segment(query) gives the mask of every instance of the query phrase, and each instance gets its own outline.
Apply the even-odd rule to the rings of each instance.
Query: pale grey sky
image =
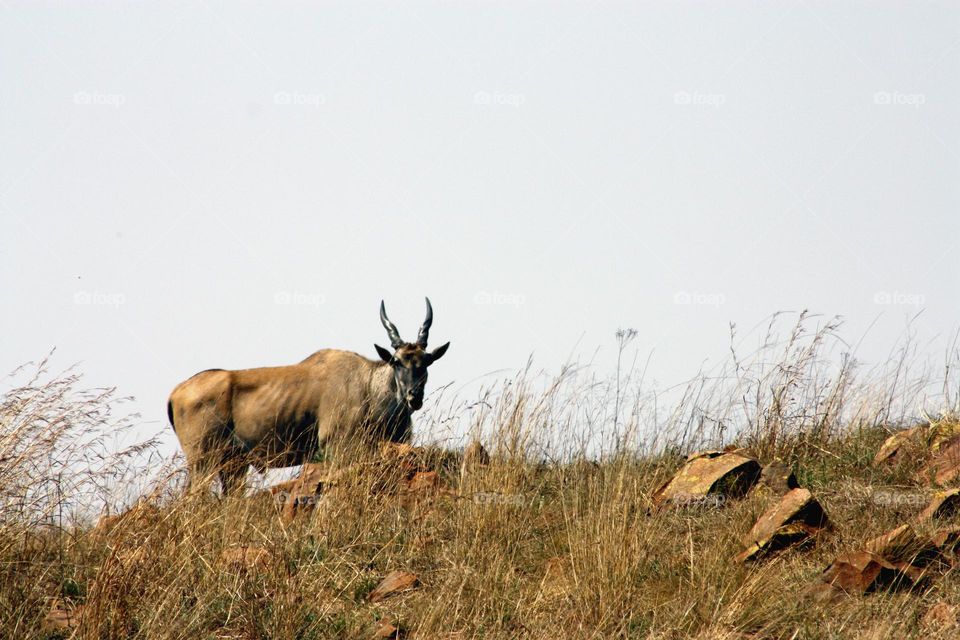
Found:
[[[237,368],[295,362],[322,346],[347,348],[374,357],[373,342],[387,342],[376,313],[381,297],[405,338],[414,336],[429,294],[436,310],[432,344],[452,340],[452,348],[431,374],[432,387],[522,365],[532,352],[538,364],[554,371],[570,354],[599,352],[597,368],[610,367],[616,328],[635,327],[640,352],[653,352],[651,375],[669,384],[727,353],[728,321],[749,328],[774,311],[804,309],[846,316],[852,341],[879,317],[859,356],[879,362],[910,316],[931,357],[938,357],[960,320],[955,244],[960,240],[960,7],[954,3],[449,3],[3,3],[0,13],[0,273],[6,300],[0,322],[3,370],[57,349],[60,366],[79,361],[88,381],[134,395],[149,431],[166,431],[165,396],[177,382],[206,367]]]

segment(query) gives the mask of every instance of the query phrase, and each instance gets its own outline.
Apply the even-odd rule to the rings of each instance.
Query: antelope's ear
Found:
[[[389,351],[379,345],[375,344],[375,348],[383,361],[389,364],[393,362],[393,354]]]
[[[442,357],[446,352],[450,345],[450,341],[433,350],[430,354],[430,362],[431,364]]]

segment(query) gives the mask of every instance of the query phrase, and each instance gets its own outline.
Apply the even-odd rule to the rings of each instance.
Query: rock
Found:
[[[932,631],[944,631],[957,628],[960,624],[960,613],[957,606],[941,601],[930,608],[924,615],[921,620],[921,626]]]
[[[299,490],[295,490],[292,492],[277,495],[280,502],[281,516],[281,520],[286,523],[290,523],[299,515],[304,515],[314,511],[322,496],[316,492]]]
[[[874,464],[895,463],[906,457],[905,454],[918,453],[921,448],[933,453],[938,453],[960,436],[960,422],[943,420],[938,422],[925,423],[891,434],[879,449],[874,460]]]
[[[917,521],[925,521],[955,515],[960,509],[960,489],[952,489],[952,490],[937,492],[929,504],[917,517]]]
[[[380,583],[368,596],[369,602],[378,602],[390,596],[400,592],[412,589],[419,585],[419,580],[416,575],[403,571],[393,571],[384,578]]]
[[[325,499],[334,493],[336,489],[357,483],[363,468],[358,463],[334,470],[325,465],[317,463],[305,463],[298,477],[272,486],[270,490],[274,497],[275,503],[281,513],[281,519],[285,522],[290,522],[297,516],[312,512]]]
[[[220,559],[222,564],[232,569],[248,571],[253,570],[261,570],[267,568],[271,562],[273,557],[271,553],[265,548],[252,546],[242,546],[238,547],[227,548],[222,551]]]
[[[407,637],[407,633],[396,623],[390,622],[384,619],[377,622],[374,632],[374,638],[384,638],[397,639]]]
[[[952,558],[956,555],[958,547],[960,547],[960,526],[953,526],[936,531],[931,537],[929,541],[932,546],[936,548],[941,555],[948,559]]]
[[[659,509],[669,505],[719,505],[727,498],[739,498],[746,494],[757,481],[761,472],[761,467],[756,460],[737,453],[705,452],[691,457],[672,479],[659,488],[654,494],[652,499],[655,508]]]
[[[774,461],[763,467],[760,477],[760,483],[778,495],[783,495],[800,486],[795,475],[790,467],[784,463],[779,461]]]
[[[326,465],[318,463],[304,463],[300,473],[297,477],[271,486],[269,489],[274,496],[285,493],[302,492],[306,492],[319,493],[327,480],[330,473]]]
[[[938,422],[931,422],[927,428],[928,433],[927,438],[931,451],[936,452],[946,443],[950,441],[955,437],[960,435],[960,421],[954,421],[942,420]]]
[[[820,504],[807,489],[795,488],[789,492],[775,505],[760,517],[743,541],[745,550],[735,558],[740,562],[757,559],[768,554],[808,542],[828,526],[828,519]]]
[[[930,482],[939,486],[945,486],[960,476],[960,436],[955,436],[940,445],[935,456],[917,473],[917,479],[922,482]]]
[[[890,531],[867,542],[864,547],[865,551],[878,555],[891,562],[922,566],[928,563],[938,555],[938,548],[929,540],[924,540],[918,537],[909,524],[904,524]]]
[[[437,472],[433,471],[422,471],[416,473],[406,484],[402,491],[400,498],[400,503],[403,507],[410,508],[421,506],[429,508],[433,505],[436,499],[446,497],[453,497],[457,494],[445,486]]]
[[[688,455],[685,460],[687,463],[697,459],[704,458],[712,459],[723,455],[729,451],[724,450],[703,450],[705,451],[695,452]]]
[[[71,603],[55,599],[51,603],[51,608],[44,618],[42,625],[44,631],[48,632],[71,631],[78,627],[83,614],[84,605],[75,605]]]
[[[923,442],[926,430],[926,426],[922,425],[893,433],[887,438],[878,451],[874,459],[874,465],[878,465],[888,463],[895,463],[901,459],[903,452],[911,447],[919,447]]]
[[[429,470],[424,461],[422,451],[410,445],[403,443],[385,442],[381,444],[380,453],[381,461],[386,462],[391,469],[399,469],[403,478],[407,480],[411,478],[419,471],[425,471]]]
[[[439,474],[434,471],[419,471],[407,483],[407,489],[412,492],[432,492],[441,488],[441,482]]]
[[[126,529],[132,527],[143,527],[156,520],[160,516],[160,511],[156,506],[140,502],[121,514],[101,516],[93,530],[96,535],[108,535],[121,528]]]
[[[466,473],[479,467],[483,467],[489,465],[490,461],[490,455],[478,440],[474,440],[465,448],[461,465],[461,472]]]
[[[372,491],[376,493],[389,494],[394,494],[404,489],[406,485],[418,472],[433,471],[427,463],[425,451],[407,444],[385,442],[381,445],[379,456],[370,467],[363,469],[366,478],[373,480]]]
[[[854,551],[837,557],[821,576],[821,581],[848,594],[860,594],[904,586],[911,586],[921,579],[922,575],[917,568],[905,563],[895,564],[876,554],[866,551]]]

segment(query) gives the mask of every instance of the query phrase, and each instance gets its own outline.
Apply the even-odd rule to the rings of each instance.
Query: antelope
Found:
[[[375,344],[379,360],[372,360],[350,351],[331,349],[317,351],[296,365],[234,370],[212,369],[200,372],[175,387],[169,397],[166,411],[185,454],[192,488],[201,488],[216,473],[225,496],[243,488],[248,467],[252,464],[262,473],[268,467],[294,466],[309,460],[317,450],[341,443],[372,443],[378,440],[409,442],[412,432],[412,413],[422,408],[428,367],[446,354],[449,342],[427,352],[428,337],[433,318],[432,305],[427,297],[425,318],[414,343],[403,342],[395,325],[389,320],[382,300],[379,315],[390,341],[392,351]]]

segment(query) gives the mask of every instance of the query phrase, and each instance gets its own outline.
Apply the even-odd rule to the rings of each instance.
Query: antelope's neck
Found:
[[[389,365],[385,364],[377,367],[373,373],[371,383],[371,398],[376,399],[372,408],[374,421],[384,425],[388,424],[392,426],[399,423],[404,423],[410,419],[410,413],[405,403],[398,399],[396,380]]]

